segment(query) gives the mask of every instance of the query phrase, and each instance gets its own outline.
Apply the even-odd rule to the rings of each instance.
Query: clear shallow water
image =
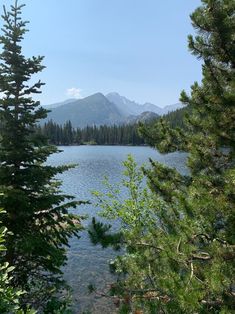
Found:
[[[167,165],[175,168],[185,175],[187,171],[185,167],[186,153],[174,153],[163,155],[148,147],[114,146],[65,146],[60,148],[63,152],[51,156],[48,162],[53,165],[68,164],[79,164],[76,168],[70,170],[59,176],[63,182],[62,191],[75,196],[77,200],[94,200],[90,192],[95,190],[104,191],[102,183],[105,174],[109,177],[111,183],[119,182],[122,177],[122,173],[123,169],[122,162],[126,159],[128,154],[132,154],[139,165],[147,161],[151,158]],[[89,295],[87,287],[90,282],[95,285],[101,290],[105,289],[108,283],[112,283],[112,278],[109,272],[107,261],[113,258],[116,254],[110,249],[103,249],[98,246],[93,246],[90,242],[86,231],[82,231],[80,239],[72,238],[70,242],[70,247],[68,250],[68,261],[67,265],[64,269],[64,276],[73,290],[74,308],[74,313],[81,313],[87,309],[96,314],[108,314],[115,313],[115,309],[112,303],[106,298],[101,298],[93,295]],[[89,218],[83,223],[86,227],[93,216],[97,216],[98,209],[93,205],[81,205],[75,211],[75,213],[89,215]]]

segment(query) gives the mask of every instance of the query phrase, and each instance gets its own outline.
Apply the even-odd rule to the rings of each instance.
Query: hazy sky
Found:
[[[23,17],[30,21],[29,30],[23,43],[24,53],[28,56],[41,54],[45,56],[44,64],[47,68],[39,76],[46,84],[40,97],[43,104],[53,103],[74,97],[84,97],[96,92],[106,93],[115,91],[133,100],[140,102],[151,102],[157,105],[162,106],[178,102],[180,92],[183,88],[188,91],[193,82],[201,79],[201,69],[200,62],[189,53],[187,46],[187,35],[193,32],[189,15],[200,4],[200,0],[42,0],[21,0],[27,5],[23,10]],[[0,3],[8,5],[14,1],[8,0],[0,0]]]

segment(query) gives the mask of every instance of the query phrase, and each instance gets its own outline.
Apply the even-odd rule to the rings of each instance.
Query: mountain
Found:
[[[163,113],[161,114],[164,115],[177,110],[180,109],[184,108],[185,106],[181,103],[177,103],[175,104],[169,105],[164,107],[163,109],[162,107],[163,112],[162,110]]]
[[[158,115],[162,115],[162,108],[159,107],[151,103],[145,103],[142,105],[140,105],[142,110],[144,110],[141,112],[153,112]]]
[[[122,96],[115,92],[114,92],[107,94],[106,97],[109,101],[114,103],[122,114],[127,117],[133,115],[139,115],[144,112],[150,111],[155,113],[159,115],[163,115],[168,113],[169,112],[183,107],[184,106],[180,103],[175,104],[166,106],[167,107],[162,108],[150,103],[139,104],[134,101],[132,101],[123,96]]]
[[[134,101],[132,101],[123,96],[120,96],[118,93],[114,92],[113,92],[108,94],[107,93],[106,97],[109,101],[115,104],[119,111],[123,116],[127,117],[131,115],[138,115],[142,113],[142,109],[140,105]]]
[[[100,93],[95,94],[82,99],[74,100],[75,101],[65,103],[57,107],[51,109],[51,111],[48,115],[47,119],[45,119],[41,122],[43,123],[49,120],[53,120],[55,122],[59,124],[63,124],[67,121],[70,120],[74,128],[75,127],[85,127],[88,125],[107,125],[116,124],[120,123],[124,121],[123,115],[119,111],[114,104],[109,101],[104,95]]]
[[[70,120],[73,126],[82,128],[88,125],[109,125],[142,121],[144,121],[155,118],[160,115],[164,115],[179,108],[183,108],[183,105],[179,103],[162,108],[150,103],[146,103],[142,105],[130,100],[123,96],[121,96],[117,93],[110,93],[105,96],[100,92],[82,99],[69,99],[63,102],[54,104],[43,107],[51,110],[47,118],[41,121],[42,124],[48,120],[52,120],[58,124],[63,124],[67,121]]]
[[[51,110],[51,109],[59,107],[66,104],[71,103],[76,101],[76,99],[69,99],[65,100],[65,101],[52,104],[48,105],[41,105],[46,109]]]
[[[155,119],[159,117],[159,115],[153,112],[149,111],[146,111],[137,116],[132,116],[134,115],[129,116],[126,120],[126,124],[129,124],[141,122],[148,122]]]

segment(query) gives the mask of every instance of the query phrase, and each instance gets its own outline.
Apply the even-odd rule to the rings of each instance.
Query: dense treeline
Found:
[[[140,136],[138,132],[138,124],[126,125],[117,125],[109,126],[105,125],[99,126],[88,126],[84,128],[73,128],[71,122],[69,121],[62,126],[57,124],[53,121],[49,121],[42,126],[37,127],[38,132],[48,138],[50,143],[56,145],[81,145],[86,144],[109,145],[142,145],[145,143],[143,137]]]
[[[63,125],[59,125],[51,120],[42,125],[37,126],[37,131],[48,138],[50,143],[56,145],[82,145],[86,144],[109,145],[144,145],[145,143],[144,137],[140,134],[139,129],[139,123],[115,125],[88,126],[84,128],[73,128],[73,127],[70,121],[67,122]],[[169,123],[171,127],[175,128],[177,127],[186,128],[184,120],[184,116],[189,112],[189,108],[185,107],[172,112],[170,112],[161,118]],[[156,119],[146,123],[150,125],[154,124],[156,120],[160,119],[160,117]]]

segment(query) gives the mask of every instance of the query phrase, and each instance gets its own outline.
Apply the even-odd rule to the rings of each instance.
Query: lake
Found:
[[[139,165],[148,162],[149,157],[169,166],[174,167],[183,174],[187,173],[185,162],[187,157],[186,153],[173,153],[164,155],[151,148],[147,147],[115,146],[65,146],[59,147],[63,152],[51,156],[48,161],[52,165],[71,164],[78,164],[78,166],[60,175],[59,178],[63,181],[62,188],[63,192],[70,194],[75,196],[77,200],[87,200],[94,201],[91,191],[97,190],[104,191],[102,183],[105,175],[109,177],[111,183],[119,182],[122,177],[122,173],[123,169],[122,162],[126,159],[128,154],[132,154]],[[98,314],[108,314],[115,313],[115,308],[109,299],[88,293],[87,286],[91,283],[95,285],[99,291],[103,291],[113,280],[108,268],[108,260],[114,258],[116,253],[109,249],[103,249],[99,246],[93,246],[90,242],[86,231],[81,231],[81,239],[73,238],[70,241],[70,247],[68,250],[68,261],[67,266],[63,269],[65,278],[73,290],[74,312],[79,313],[87,311]],[[97,216],[97,209],[93,204],[79,206],[75,211],[75,213],[89,215],[88,219],[83,222],[86,227],[93,216]]]

